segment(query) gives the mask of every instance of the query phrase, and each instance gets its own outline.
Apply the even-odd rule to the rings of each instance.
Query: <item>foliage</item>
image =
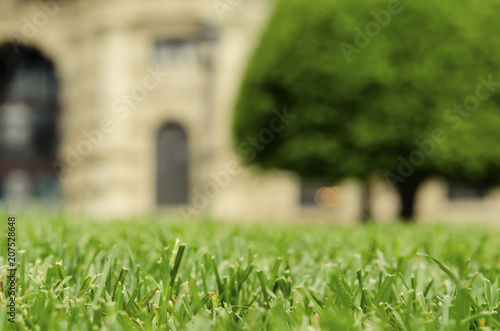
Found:
[[[65,330],[177,329],[196,330],[290,330],[324,329],[329,330],[478,330],[485,325],[492,329],[500,329],[499,303],[500,299],[500,255],[497,249],[500,229],[474,227],[416,226],[373,226],[360,227],[325,225],[235,225],[208,221],[190,223],[150,219],[102,223],[77,223],[63,217],[54,219],[24,215],[17,219],[17,240],[19,252],[17,316],[16,329]],[[0,302],[1,329],[7,329],[5,305]],[[6,241],[2,235],[0,265],[5,265]],[[3,266],[0,270],[3,280],[7,269]]]
[[[450,1],[392,1],[382,0],[330,1],[283,0],[278,2],[277,8],[249,66],[236,109],[234,131],[238,144],[266,126],[274,108],[288,107],[289,111],[297,116],[264,150],[257,150],[253,161],[263,167],[291,170],[306,178],[334,181],[347,177],[366,178],[374,173],[391,173],[388,179],[396,185],[409,179],[418,182],[430,175],[477,179],[497,179],[500,165],[499,133],[500,119],[500,73],[497,52],[500,48],[500,39],[489,32],[500,24],[496,16],[500,3],[493,1],[478,3],[472,0]],[[411,171],[400,170],[401,158],[410,164]],[[433,139],[437,128],[441,139]],[[478,85],[483,97],[477,99]],[[486,87],[483,80],[495,82]],[[476,108],[473,98],[479,101]]]

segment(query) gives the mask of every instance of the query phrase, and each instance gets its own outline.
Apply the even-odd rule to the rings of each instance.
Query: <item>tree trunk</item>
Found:
[[[363,223],[367,223],[372,221],[371,208],[371,188],[369,183],[365,183],[362,188],[361,195],[361,222]]]
[[[421,182],[419,180],[413,181],[406,180],[405,182],[398,185],[398,190],[400,198],[401,204],[400,217],[403,221],[408,222],[413,221],[414,213],[414,205],[416,193]]]

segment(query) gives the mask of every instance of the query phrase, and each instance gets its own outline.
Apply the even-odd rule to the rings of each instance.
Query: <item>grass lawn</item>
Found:
[[[208,221],[191,223],[152,219],[103,223],[86,222],[78,225],[68,217],[20,216],[16,219],[17,279],[17,310],[15,328],[42,330],[89,330],[94,329],[117,330],[171,330],[260,330],[479,330],[500,329],[500,276],[499,229],[488,227],[453,227],[443,225],[369,226],[234,224]],[[4,300],[11,300],[7,293],[7,235],[2,235],[0,263],[3,283],[0,295],[0,329],[8,330],[11,325]],[[1,234],[7,233],[7,215],[2,214],[4,225]]]

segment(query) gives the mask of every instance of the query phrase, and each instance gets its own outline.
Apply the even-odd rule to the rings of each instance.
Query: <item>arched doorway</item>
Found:
[[[59,139],[58,134],[58,123],[60,108],[58,101],[58,93],[59,85],[56,78],[53,64],[39,51],[33,48],[19,47],[15,50],[11,45],[2,45],[0,49],[0,200],[19,205],[23,205],[34,200],[42,202],[58,202],[60,197],[59,183],[51,165],[56,159]]]
[[[188,178],[189,166],[188,139],[187,134],[183,127],[175,123],[168,123],[159,130],[157,138],[157,203],[161,206],[188,204]]]

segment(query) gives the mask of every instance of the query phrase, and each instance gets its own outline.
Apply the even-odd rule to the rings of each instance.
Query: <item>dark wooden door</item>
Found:
[[[189,163],[188,148],[188,139],[186,131],[180,125],[173,123],[168,123],[160,129],[157,139],[157,200],[159,205],[179,205],[188,203],[188,167]]]

